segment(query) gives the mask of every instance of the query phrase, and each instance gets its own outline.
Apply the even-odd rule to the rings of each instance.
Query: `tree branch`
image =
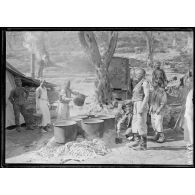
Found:
[[[86,52],[87,54],[90,58],[93,64],[95,64],[95,66],[100,67],[101,62],[101,58],[98,46],[97,45],[97,44],[94,33],[91,31],[80,31],[79,33],[79,37],[81,44]]]
[[[112,58],[114,54],[117,44],[118,36],[118,32],[112,31],[110,33],[109,39],[110,37],[110,40],[109,45],[107,50],[103,56],[104,65],[105,63],[107,67],[106,66],[107,70],[109,66]]]

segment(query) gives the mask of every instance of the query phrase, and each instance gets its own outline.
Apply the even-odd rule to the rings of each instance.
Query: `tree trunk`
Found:
[[[154,50],[153,46],[154,42],[154,38],[152,32],[148,32],[147,31],[143,32],[145,33],[147,44],[148,55],[147,60],[147,66],[153,67],[153,56]]]
[[[85,51],[91,60],[96,69],[95,91],[97,102],[101,105],[106,104],[110,104],[112,100],[112,96],[108,69],[112,58],[116,48],[118,36],[118,32],[111,32],[110,35],[110,41],[107,49],[103,56],[101,57],[94,33],[91,31],[80,31],[79,33],[79,37],[81,44],[85,50]]]

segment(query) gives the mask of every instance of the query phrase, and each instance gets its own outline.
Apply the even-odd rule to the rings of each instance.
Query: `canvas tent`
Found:
[[[15,124],[15,119],[14,114],[13,107],[11,103],[8,99],[11,91],[15,86],[15,82],[14,79],[16,76],[21,78],[22,84],[24,86],[28,86],[37,87],[40,85],[40,81],[36,79],[30,78],[32,77],[27,77],[23,74],[20,72],[10,64],[7,61],[6,64],[6,115],[5,113],[6,119],[6,128],[10,126],[16,125]],[[50,83],[46,83],[46,87],[51,88],[55,87],[55,85]],[[20,118],[20,122],[21,124],[24,123],[24,119],[21,114]]]

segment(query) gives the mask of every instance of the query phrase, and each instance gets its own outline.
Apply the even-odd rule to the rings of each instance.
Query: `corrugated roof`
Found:
[[[6,60],[6,70],[7,70],[13,74],[14,76],[18,76],[22,78],[21,79],[28,83],[34,84],[33,85],[38,87],[40,85],[40,81],[37,79],[33,79],[32,77],[28,77],[24,75],[24,74],[19,71],[8,62]],[[46,82],[46,87],[51,88],[56,87],[56,85],[48,82]]]

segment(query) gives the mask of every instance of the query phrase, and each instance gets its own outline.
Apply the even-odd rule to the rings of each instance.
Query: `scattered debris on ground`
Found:
[[[100,155],[103,156],[109,152],[109,151],[106,147],[103,141],[95,139],[91,140],[92,141],[82,139],[80,138],[76,140],[78,141],[69,142],[65,144],[57,144],[54,139],[55,138],[51,138],[48,143],[35,153],[37,154],[44,158],[46,158],[48,160],[51,158],[59,158],[61,162],[61,163],[66,162],[68,160],[83,161],[91,158],[95,158]]]

